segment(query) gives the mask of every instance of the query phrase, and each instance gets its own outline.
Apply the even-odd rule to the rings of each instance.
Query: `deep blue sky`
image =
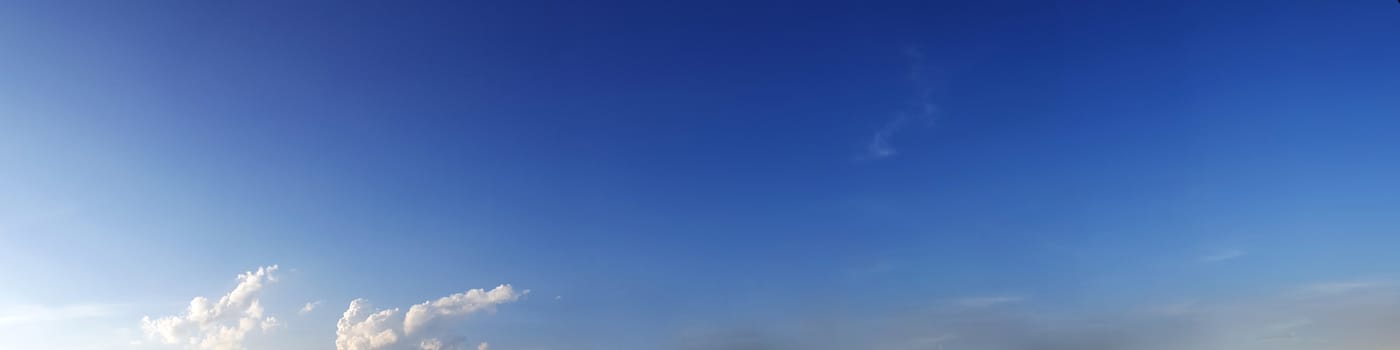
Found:
[[[127,304],[104,324],[135,329],[139,315],[175,314],[192,295],[217,295],[237,272],[277,263],[286,275],[262,302],[294,331],[253,340],[272,348],[331,348],[331,325],[348,300],[363,297],[390,308],[505,282],[533,290],[527,299],[461,328],[471,338],[490,338],[493,348],[647,349],[670,346],[695,333],[758,330],[811,318],[875,317],[971,298],[1017,299],[1024,309],[1081,314],[1192,300],[1244,298],[1315,282],[1398,277],[1400,146],[1400,7],[1389,1],[1161,1],[1152,3],[1007,1],[879,3],[718,2],[664,4],[575,2],[43,2],[0,5],[0,300],[0,305]],[[325,309],[299,318],[293,310],[309,300],[326,300]],[[105,337],[73,348],[109,346]],[[877,141],[894,152],[873,153]]]

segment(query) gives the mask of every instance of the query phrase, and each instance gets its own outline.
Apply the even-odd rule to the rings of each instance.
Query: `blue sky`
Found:
[[[720,3],[568,2],[35,2],[0,4],[0,333],[0,348],[101,349],[419,349],[435,338],[446,347],[506,349],[1264,349],[1387,348],[1400,340],[1377,326],[1400,319],[1397,247],[1400,102],[1400,8],[1391,2],[1177,1],[1155,3],[990,1],[875,3],[724,2]],[[394,342],[347,344],[387,329]],[[376,310],[395,310],[380,324],[359,323]],[[194,297],[208,298],[209,310],[189,306]]]

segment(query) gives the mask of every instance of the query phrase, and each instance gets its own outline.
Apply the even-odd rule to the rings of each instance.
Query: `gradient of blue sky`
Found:
[[[227,294],[237,273],[277,263],[283,276],[260,299],[287,329],[249,339],[256,349],[333,348],[335,321],[355,297],[393,308],[505,282],[533,292],[492,315],[469,318],[458,331],[500,349],[742,348],[693,338],[802,338],[814,323],[859,330],[835,320],[922,318],[909,310],[1015,305],[1017,315],[1099,315],[1160,306],[1264,299],[1311,286],[1384,286],[1396,276],[1400,197],[1400,98],[1400,6],[1388,1],[1106,2],[966,1],[863,4],[760,2],[670,4],[553,2],[33,2],[0,4],[0,323],[3,348],[159,348],[141,335],[139,317],[177,314],[191,297]],[[979,346],[972,332],[936,340],[949,326],[927,325],[929,344]],[[844,339],[855,344],[887,335],[872,329]],[[295,310],[318,299],[323,305],[303,316]]]

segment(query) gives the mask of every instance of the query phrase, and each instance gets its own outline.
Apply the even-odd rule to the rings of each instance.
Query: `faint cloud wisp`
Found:
[[[1018,298],[999,296],[967,298],[940,308],[871,315],[835,314],[813,318],[794,326],[705,333],[685,338],[673,350],[835,350],[858,349],[887,350],[939,350],[970,349],[997,350],[1029,349],[1048,350],[1176,350],[1180,349],[1243,350],[1389,349],[1400,343],[1400,335],[1392,331],[1400,316],[1400,291],[1392,283],[1360,282],[1323,283],[1285,288],[1281,291],[1240,298],[1223,298],[1206,302],[1195,302],[1135,310],[1052,310],[1022,303]],[[1295,294],[1300,289],[1313,294]],[[997,305],[1004,307],[967,307]]]
[[[318,301],[310,302],[306,303],[298,312],[298,314],[303,315],[307,314],[313,311],[324,302],[319,300]]]
[[[878,159],[892,157],[898,153],[893,143],[893,137],[908,126],[912,122],[930,126],[936,121],[938,114],[938,106],[934,101],[932,84],[927,75],[925,64],[925,55],[919,47],[910,45],[904,48],[904,55],[909,62],[908,79],[914,91],[914,95],[909,102],[909,106],[896,113],[894,117],[883,124],[875,131],[866,146],[865,157],[873,159]]]
[[[1331,295],[1352,293],[1353,292],[1385,286],[1387,283],[1381,281],[1367,280],[1357,281],[1331,282],[1313,284],[1303,287],[1303,292],[1307,294],[1318,295]]]
[[[964,307],[989,307],[1003,304],[1016,303],[1026,300],[1026,297],[1016,296],[986,296],[982,297],[974,297],[961,299],[957,301],[957,304]]]
[[[1210,263],[1221,262],[1238,258],[1245,256],[1246,252],[1236,249],[1230,249],[1199,257],[1198,260],[1203,263]]]

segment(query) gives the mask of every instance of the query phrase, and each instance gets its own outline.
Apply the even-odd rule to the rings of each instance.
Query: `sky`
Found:
[[[1400,98],[1400,7],[1389,1],[919,1],[915,2],[237,1],[57,1],[0,3],[0,349],[671,350],[918,350],[1395,349],[1400,337],[1386,327],[1400,322],[1400,185]]]

